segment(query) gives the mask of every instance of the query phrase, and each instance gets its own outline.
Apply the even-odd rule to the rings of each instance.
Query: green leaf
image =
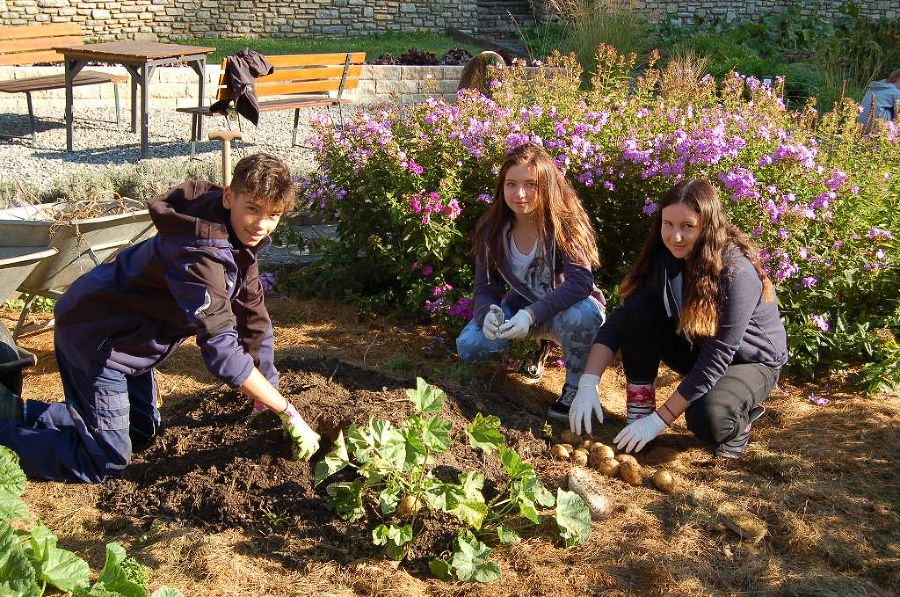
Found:
[[[457,501],[448,511],[474,529],[480,529],[488,512],[487,506],[482,498],[476,499],[467,498]]]
[[[521,541],[521,537],[514,531],[510,529],[507,529],[502,526],[497,527],[497,534],[500,541],[504,544],[508,545],[517,544]]]
[[[522,495],[535,502],[545,507],[551,507],[555,505],[555,499],[553,495],[536,476],[530,476],[524,478],[519,481],[519,487]]]
[[[19,464],[18,455],[8,447],[0,446],[0,519],[4,520],[15,519],[27,520],[29,517],[27,507],[21,498],[25,489],[26,477]]]
[[[362,503],[362,494],[363,480],[357,479],[350,483],[334,483],[329,485],[326,490],[330,498],[331,503],[340,517],[351,522],[355,521],[363,517],[365,513]]]
[[[587,506],[579,495],[573,492],[558,489],[556,499],[557,505],[555,518],[560,530],[560,535],[564,542],[566,547],[584,543],[590,538],[591,530],[591,517]]]
[[[421,413],[440,413],[442,404],[445,393],[439,388],[429,385],[423,378],[417,377],[417,389],[406,389],[407,395],[413,403],[417,411]]]
[[[340,431],[332,449],[323,460],[317,463],[315,470],[315,484],[318,485],[328,477],[338,472],[350,464],[346,442],[343,435],[343,431]]]
[[[90,595],[93,595],[95,590],[105,590],[124,597],[146,597],[146,588],[133,580],[126,567],[127,554],[125,549],[119,544],[115,542],[106,544],[106,557],[104,566],[99,575],[98,582],[92,587]]]
[[[459,475],[459,480],[463,493],[466,498],[484,502],[484,498],[482,492],[485,480],[484,474],[479,471],[470,471]]]
[[[70,592],[78,588],[87,587],[90,583],[90,569],[89,564],[72,552],[53,546],[46,551],[46,558],[43,564],[40,579],[45,581],[61,590]],[[143,597],[143,595],[135,594],[135,597]],[[131,596],[128,592],[122,594]]]
[[[432,452],[439,453],[444,453],[449,449],[451,441],[451,431],[452,427],[450,422],[438,417],[435,417],[423,420],[421,430],[421,437],[422,441]]]
[[[12,529],[6,521],[0,521],[0,595],[35,597],[41,595],[42,591],[36,582],[36,574],[20,543],[14,534]]]
[[[507,472],[513,479],[517,479],[527,475],[534,476],[534,470],[532,466],[522,461],[521,458],[515,450],[505,447],[499,447],[499,456],[502,464]]]
[[[370,427],[372,434],[373,443],[375,450],[379,456],[399,470],[403,470],[406,458],[406,440],[403,434],[388,421],[380,420],[373,422]]]
[[[518,501],[519,513],[532,522],[536,524],[540,524],[540,515],[534,503],[531,499],[520,495]]]
[[[386,554],[392,559],[397,560],[402,560],[405,556],[405,551],[404,546],[412,541],[413,535],[412,527],[408,524],[400,526],[381,524],[376,527],[372,532],[372,537],[374,545],[384,545]]]
[[[425,496],[429,506],[431,509],[449,512],[458,502],[465,497],[461,486],[453,483],[446,483],[435,479],[431,479],[427,487]]]
[[[494,562],[489,560],[491,549],[474,537],[467,539],[457,536],[456,543],[456,549],[453,554],[451,563],[458,579],[464,582],[492,582],[498,579],[500,575],[499,566]]]
[[[434,558],[429,561],[428,565],[432,574],[439,579],[444,580],[451,580],[452,576],[452,571],[451,564],[446,560],[442,558]]]
[[[485,417],[479,412],[465,432],[470,446],[474,449],[480,449],[488,453],[503,446],[505,442],[505,438],[499,429],[500,425],[500,419],[493,415]]]
[[[395,511],[399,502],[400,496],[400,491],[398,488],[391,486],[386,486],[379,494],[379,504],[382,515],[389,515]]]

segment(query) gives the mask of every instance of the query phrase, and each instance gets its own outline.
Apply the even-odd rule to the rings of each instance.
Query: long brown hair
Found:
[[[653,219],[650,230],[637,259],[620,286],[619,294],[623,301],[632,294],[644,283],[651,263],[663,246],[661,234],[663,208],[681,202],[699,215],[700,232],[691,254],[685,260],[684,304],[680,317],[678,330],[691,338],[713,337],[717,330],[719,305],[721,298],[721,276],[724,269],[723,254],[728,245],[733,244],[749,259],[763,284],[763,298],[768,302],[774,300],[774,289],[757,256],[757,250],[747,235],[728,221],[720,202],[716,188],[706,179],[689,179],[677,183],[665,194]]]
[[[589,218],[574,189],[562,174],[548,154],[540,146],[525,143],[509,152],[499,172],[492,204],[480,218],[476,226],[473,248],[474,253],[485,251],[486,263],[490,268],[506,261],[506,251],[503,232],[506,225],[512,225],[514,214],[504,201],[504,184],[508,170],[515,165],[523,165],[533,170],[536,181],[536,195],[535,217],[540,243],[544,247],[551,238],[573,261],[597,268],[600,264],[595,234]]]

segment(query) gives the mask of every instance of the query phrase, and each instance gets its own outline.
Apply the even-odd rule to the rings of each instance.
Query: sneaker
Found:
[[[571,404],[577,392],[578,388],[576,384],[565,383],[562,390],[561,395],[547,411],[547,418],[559,422],[568,422],[569,413]]]
[[[526,356],[517,371],[523,382],[530,385],[536,384],[541,380],[545,367],[546,361],[552,349],[551,341],[547,340],[541,340],[539,348]]]
[[[750,410],[749,415],[749,421],[744,430],[731,439],[719,444],[716,448],[715,453],[719,458],[734,459],[741,458],[748,446],[752,429],[752,423],[760,417],[765,411],[764,406],[757,406]]]

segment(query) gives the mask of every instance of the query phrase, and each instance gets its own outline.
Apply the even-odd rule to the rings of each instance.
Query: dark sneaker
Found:
[[[22,403],[18,396],[3,384],[0,384],[0,422],[4,422],[8,420],[14,420],[18,423],[22,423]]]
[[[552,349],[552,343],[548,340],[541,340],[539,348],[527,355],[524,359],[517,372],[521,377],[523,382],[527,384],[536,384],[541,380],[545,367],[547,359]]]
[[[568,418],[571,404],[577,392],[578,387],[574,384],[565,383],[562,390],[561,395],[547,411],[547,418],[554,421],[563,422],[568,422]]]
[[[760,417],[765,411],[764,406],[757,406],[750,410],[748,423],[743,431],[739,433],[733,438],[718,445],[715,451],[716,456],[721,458],[734,459],[741,458],[748,446],[752,429],[752,423]]]

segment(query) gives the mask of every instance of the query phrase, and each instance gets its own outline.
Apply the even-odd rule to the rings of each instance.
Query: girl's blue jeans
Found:
[[[599,329],[605,320],[605,314],[593,298],[585,298],[541,324],[530,329],[527,337],[537,340],[542,339],[551,340],[561,347],[566,364],[566,383],[576,384],[583,371],[590,350]],[[483,334],[482,327],[474,319],[469,321],[456,340],[457,352],[461,359],[467,362],[480,362],[496,357],[504,351],[511,340],[505,339],[488,340]],[[507,304],[501,304],[506,319],[510,318],[513,314]]]

